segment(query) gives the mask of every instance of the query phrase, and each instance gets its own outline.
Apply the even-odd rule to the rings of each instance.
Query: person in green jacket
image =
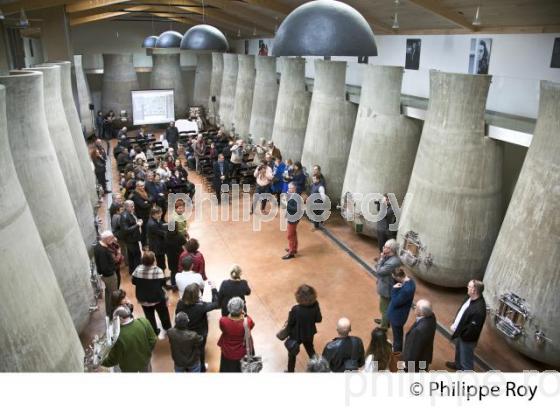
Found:
[[[106,367],[112,367],[118,365],[122,372],[151,372],[151,358],[153,349],[157,341],[157,337],[151,325],[146,318],[142,318],[134,319],[129,308],[125,306],[121,306],[114,311],[113,318],[120,320],[120,332],[117,340],[106,358],[103,360],[102,365]]]

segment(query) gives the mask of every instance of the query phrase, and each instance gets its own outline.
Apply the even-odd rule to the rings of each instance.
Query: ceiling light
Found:
[[[480,7],[477,7],[474,19],[472,23],[473,26],[480,26],[482,23],[480,17]]]
[[[398,13],[395,13],[393,22],[392,27],[392,29],[397,30],[401,27],[400,26],[398,20]]]

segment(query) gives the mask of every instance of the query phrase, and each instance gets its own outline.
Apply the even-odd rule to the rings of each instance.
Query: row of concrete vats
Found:
[[[29,70],[15,71],[0,77],[0,207],[0,252],[2,256],[0,297],[3,302],[0,311],[0,371],[83,371],[84,352],[78,336],[88,323],[90,307],[95,300],[90,280],[90,259],[95,241],[94,208],[97,203],[94,176],[72,91],[70,61],[42,65]]]

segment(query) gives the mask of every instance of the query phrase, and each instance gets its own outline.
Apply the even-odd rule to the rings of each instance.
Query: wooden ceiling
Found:
[[[437,34],[486,33],[523,33],[560,32],[560,0],[397,0],[344,0],[363,14],[377,34]],[[64,6],[69,16],[70,26],[76,26],[108,20],[124,20],[144,22],[157,20],[172,21],[191,26],[205,22],[219,28],[231,37],[239,35],[244,38],[255,37],[272,37],[276,28],[292,10],[308,0],[99,0],[0,0],[0,10],[7,16],[18,13],[21,8],[30,11],[56,6]],[[481,26],[473,26],[472,22],[478,5],[480,9]],[[391,29],[395,13],[398,13],[399,30]]]

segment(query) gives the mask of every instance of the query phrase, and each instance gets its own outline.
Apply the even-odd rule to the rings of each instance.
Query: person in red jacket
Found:
[[[225,317],[221,317],[219,324],[222,334],[218,342],[218,345],[221,349],[220,373],[233,372],[241,373],[241,359],[246,355],[245,338],[245,330],[244,321],[251,330],[254,326],[254,322],[249,316],[244,314],[244,303],[242,299],[238,297],[234,297],[229,301],[228,306],[229,315]]]
[[[192,262],[191,271],[192,271],[201,275],[204,281],[208,280],[205,271],[205,260],[203,254],[199,250],[199,242],[194,238],[190,238],[184,246],[184,251],[180,254],[179,259],[179,263],[182,263],[183,259],[188,256],[192,257]]]

